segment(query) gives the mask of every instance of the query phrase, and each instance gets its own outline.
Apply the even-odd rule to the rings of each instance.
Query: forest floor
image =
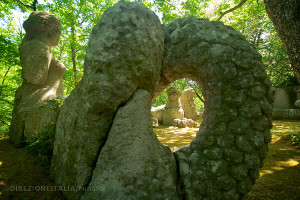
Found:
[[[300,121],[282,120],[273,120],[272,141],[269,146],[269,151],[264,166],[261,170],[260,177],[246,198],[246,200],[296,200],[300,199],[300,144],[296,146],[292,144],[292,136],[300,136]],[[44,169],[36,164],[34,155],[28,153],[23,149],[18,149],[14,147],[9,143],[8,138],[2,138],[0,141],[0,200],[9,200],[13,199],[20,200],[64,200],[62,193],[57,191],[52,180],[48,176]],[[185,145],[187,145],[193,140],[199,128],[179,128],[160,126],[157,128],[153,128],[159,140],[170,147],[173,151],[178,149]]]

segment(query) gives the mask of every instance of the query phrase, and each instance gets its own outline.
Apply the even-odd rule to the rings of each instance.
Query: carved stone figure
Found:
[[[184,111],[184,117],[196,121],[200,119],[200,115],[196,110],[196,105],[194,100],[195,90],[194,92],[193,88],[188,88],[183,91],[181,96],[180,99],[182,107]]]
[[[158,127],[158,124],[163,124],[163,114],[165,107],[165,105],[163,105],[156,107],[152,107],[151,109],[151,113],[153,120],[153,123],[157,124],[154,121],[157,121],[158,122],[157,125]]]
[[[297,100],[295,102],[295,106],[300,109],[300,88],[297,88],[296,91]]]
[[[270,104],[272,97],[269,91],[271,83],[266,73],[261,56],[249,43],[242,34],[218,21],[212,21],[190,17],[177,19],[162,27],[158,18],[153,12],[138,3],[122,1],[105,11],[101,19],[93,29],[87,49],[82,80],[64,102],[57,122],[53,155],[51,165],[51,174],[58,186],[73,186],[78,188],[91,187],[96,191],[77,190],[64,192],[67,199],[77,199],[209,199],[236,200],[243,199],[259,175],[259,169],[262,165],[267,153],[267,145],[271,139],[270,135],[272,108]],[[173,153],[166,147],[159,143],[152,129],[150,110],[151,103],[171,82],[183,78],[188,78],[196,81],[202,88],[205,101],[205,109],[202,123],[196,137],[190,144]],[[175,90],[174,96],[178,96]]]
[[[58,115],[57,111],[53,112],[51,109],[45,110],[45,105],[40,111],[37,105],[41,103],[45,104],[45,101],[61,95],[63,95],[63,89],[62,78],[65,71],[65,67],[51,52],[50,47],[58,45],[60,34],[60,23],[54,15],[44,12],[37,11],[30,14],[29,18],[24,22],[23,26],[26,32],[25,36],[19,47],[20,59],[22,70],[23,83],[17,90],[15,96],[15,101],[11,124],[9,133],[10,141],[17,146],[21,145],[23,141],[31,135],[33,131],[40,131],[47,123],[55,121]],[[31,115],[30,119],[27,119],[28,115]],[[30,112],[34,112],[36,114],[30,114]]]
[[[289,94],[284,88],[276,88],[275,94],[274,97],[274,102],[273,104],[274,108],[281,109],[289,109],[291,106]]]
[[[183,118],[185,114],[183,108],[181,107],[180,92],[176,87],[170,87],[167,92],[168,98],[166,105],[164,105],[156,107],[151,108],[151,111],[153,123],[153,127],[157,127],[159,123],[164,125],[180,127],[181,128],[189,127],[192,128],[197,127],[197,123],[192,119]],[[195,108],[195,103],[194,105],[194,110]],[[158,123],[155,122],[157,121]]]
[[[293,119],[295,120],[300,119],[300,91],[300,86],[289,86],[291,87],[278,88],[272,87],[272,90],[274,94],[273,110],[272,114],[272,118],[275,119]]]
[[[182,120],[184,117],[184,112],[181,106],[180,97],[180,91],[175,87],[170,87],[167,92],[168,98],[168,99],[163,112],[163,124],[165,125],[174,126],[176,125],[174,120],[177,119]]]

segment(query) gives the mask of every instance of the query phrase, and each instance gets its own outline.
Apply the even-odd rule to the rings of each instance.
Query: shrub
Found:
[[[50,167],[52,155],[53,155],[53,149],[56,126],[54,122],[50,123],[41,131],[33,133],[32,137],[26,140],[26,144],[25,150],[29,153],[36,155],[36,158],[35,163],[39,165],[44,168],[44,173],[49,174]]]

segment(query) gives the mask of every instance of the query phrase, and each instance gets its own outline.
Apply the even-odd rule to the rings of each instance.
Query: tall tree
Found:
[[[269,17],[273,23],[276,30],[285,46],[290,61],[293,69],[300,83],[300,35],[299,37],[300,29],[300,0],[264,0],[265,7]]]

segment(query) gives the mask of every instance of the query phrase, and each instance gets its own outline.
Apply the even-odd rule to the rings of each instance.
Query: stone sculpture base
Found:
[[[300,118],[300,109],[273,109],[272,114],[272,119],[286,119],[299,120]]]
[[[15,144],[18,148],[26,145],[26,140],[31,138],[34,133],[42,131],[49,124],[55,124],[57,120],[60,110],[63,99],[59,97],[51,99],[42,102],[31,107],[26,106],[24,107],[18,106],[14,111],[14,116],[12,123],[11,129],[16,133],[18,132],[15,130],[23,130],[22,135],[13,134],[10,137],[11,142]]]

